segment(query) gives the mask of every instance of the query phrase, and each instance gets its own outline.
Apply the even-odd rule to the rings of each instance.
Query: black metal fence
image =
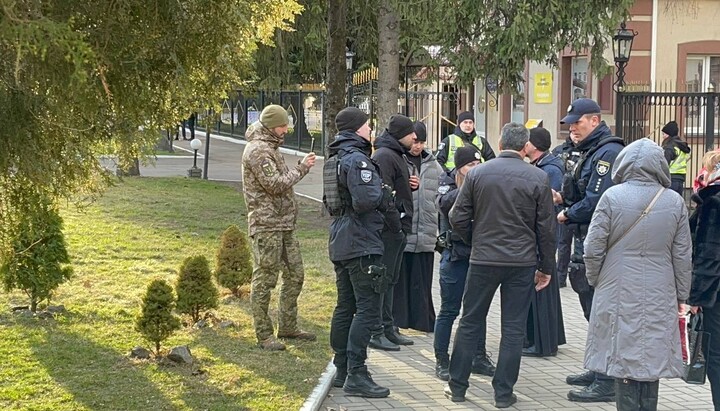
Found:
[[[248,126],[259,119],[260,114],[264,107],[271,104],[280,105],[286,109],[290,118],[291,127],[285,137],[283,147],[309,152],[313,138],[315,150],[324,146],[324,128],[322,111],[324,103],[324,93],[320,91],[285,90],[281,91],[262,91],[255,93],[245,93],[238,90],[222,103],[222,109],[218,121],[211,131],[224,135],[243,139]],[[198,128],[203,129],[203,123],[204,113],[198,113]]]
[[[688,166],[686,187],[691,187],[692,181],[702,168],[702,158],[705,152],[720,147],[720,93],[657,92],[641,92],[620,92],[618,98],[620,109],[617,113],[616,120],[616,133],[628,143],[642,138],[647,137],[659,144],[664,140],[661,130],[669,121],[677,121],[681,137],[690,144],[692,151],[692,156]]]

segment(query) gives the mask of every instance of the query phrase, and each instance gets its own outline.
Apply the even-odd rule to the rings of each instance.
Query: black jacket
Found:
[[[665,158],[669,164],[677,158],[677,154],[675,150],[676,147],[685,153],[690,153],[691,149],[687,142],[683,140],[678,136],[670,136],[663,140],[661,147],[663,148]]]
[[[441,221],[446,222],[449,226],[449,213],[457,198],[459,192],[455,180],[455,169],[441,177],[438,192],[438,203],[441,215],[440,216]],[[471,247],[463,241],[459,234],[451,231],[450,241],[452,246],[450,249],[450,257],[451,261],[468,260],[471,253]],[[447,226],[444,231],[451,227]]]
[[[408,234],[412,228],[413,203],[412,192],[409,183],[409,165],[405,155],[406,151],[399,141],[385,131],[375,141],[375,151],[372,157],[379,169],[382,181],[395,191],[395,207],[390,207],[385,213],[385,229],[390,232],[396,233],[401,230]]]
[[[375,165],[370,157],[371,143],[353,132],[343,131],[338,134],[335,140],[328,148],[330,156],[341,155],[339,163],[338,188],[345,210],[342,216],[335,218],[330,227],[330,234],[328,247],[330,260],[336,262],[371,255],[383,255],[384,249],[381,234],[385,220],[379,209],[384,209],[382,186],[382,181]]]
[[[468,134],[463,133],[459,126],[457,125],[453,134],[460,137],[464,142],[464,144],[476,148],[480,153],[483,161],[487,161],[496,157],[494,152],[488,141],[483,137],[479,136],[479,138],[482,143],[482,149],[480,149],[472,143],[473,140],[477,134],[475,130]],[[451,171],[444,165],[448,162],[449,148],[449,135],[442,140],[436,155],[437,160],[446,172]]]
[[[478,165],[470,170],[466,177],[457,199],[450,213],[450,222],[453,229],[468,243],[472,237],[471,263],[491,266],[536,267],[545,274],[552,274],[555,269],[555,229],[553,224],[555,217],[550,186],[547,174],[538,168],[526,163],[516,152],[502,151],[497,159]]]
[[[700,203],[690,219],[690,226],[693,237],[693,271],[691,289],[688,304],[697,306],[712,307],[717,303],[718,294],[720,290],[720,185],[711,185],[700,190],[694,198]]]

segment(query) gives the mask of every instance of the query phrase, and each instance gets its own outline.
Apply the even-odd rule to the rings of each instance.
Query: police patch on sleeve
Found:
[[[360,174],[361,180],[365,183],[369,183],[372,179],[372,172],[369,170],[361,170]]]
[[[266,176],[270,177],[274,175],[276,171],[274,166],[270,161],[266,161],[261,164],[261,168],[263,172]]]
[[[602,161],[598,161],[596,168],[598,175],[603,176],[607,174],[609,172],[610,168],[610,163],[605,161],[600,160]]]
[[[445,147],[445,143],[440,143],[438,147],[438,151],[444,150],[442,149]]]
[[[443,186],[439,186],[438,191],[439,194],[442,195],[446,194],[449,190],[451,188],[447,185],[441,185]]]

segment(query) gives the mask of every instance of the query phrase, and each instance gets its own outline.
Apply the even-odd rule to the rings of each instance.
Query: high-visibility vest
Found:
[[[690,157],[690,153],[686,153],[677,147],[674,148],[676,154],[676,158],[669,164],[670,174],[687,174],[687,164]]]
[[[448,158],[444,166],[449,170],[455,168],[455,153],[457,149],[464,146],[464,142],[462,138],[453,134],[448,136],[448,142],[449,146],[448,153]],[[472,144],[476,146],[481,154],[482,153],[483,145],[482,141],[479,136],[476,135],[473,139]],[[480,162],[482,163],[486,160],[480,155]]]

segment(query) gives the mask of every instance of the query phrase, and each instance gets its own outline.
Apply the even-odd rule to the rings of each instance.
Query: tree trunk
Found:
[[[399,66],[399,19],[391,0],[383,0],[378,11],[378,73],[378,91],[377,120],[378,130],[383,130],[391,116],[398,113]]]
[[[337,114],[345,105],[345,81],[346,75],[345,52],[347,33],[346,25],[347,7],[347,0],[328,0],[327,5],[327,39],[328,43],[326,58],[327,62],[326,71],[326,90],[325,105],[323,112],[325,127],[325,153],[327,157],[327,146],[333,141],[337,131],[334,120]]]

